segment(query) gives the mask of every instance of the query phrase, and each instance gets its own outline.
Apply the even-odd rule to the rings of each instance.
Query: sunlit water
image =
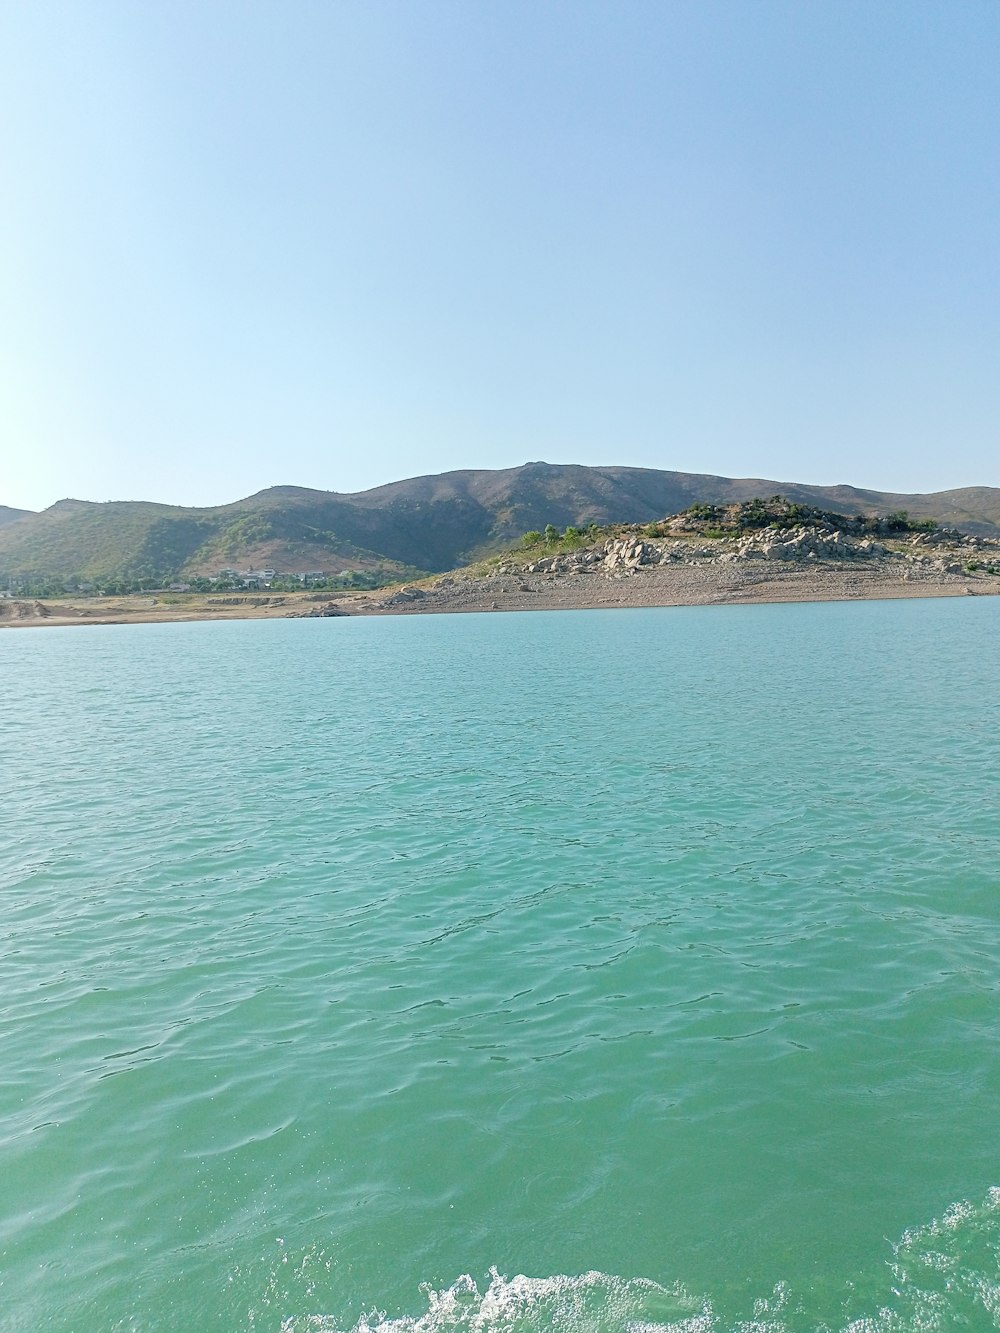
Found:
[[[587,1333],[986,1330],[1000,1325],[1000,598],[916,602],[22,630],[0,634],[0,793],[0,1327],[4,1330],[407,1330],[413,1333]]]

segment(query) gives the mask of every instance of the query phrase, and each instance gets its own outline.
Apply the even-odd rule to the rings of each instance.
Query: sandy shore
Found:
[[[824,564],[713,562],[653,567],[610,573],[598,570],[566,573],[491,573],[478,577],[463,571],[382,593],[250,595],[177,595],[45,600],[0,598],[0,628],[335,616],[681,606],[938,597],[1000,594],[1000,577],[979,572],[947,572],[899,567],[887,562],[832,561]]]

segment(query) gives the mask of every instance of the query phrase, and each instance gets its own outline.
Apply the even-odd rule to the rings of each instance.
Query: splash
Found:
[[[549,1333],[609,1333],[613,1330],[635,1333],[712,1333],[711,1313],[680,1287],[666,1288],[646,1279],[625,1279],[596,1272],[535,1278],[519,1275],[507,1278],[491,1268],[489,1284],[483,1292],[471,1276],[464,1275],[442,1291],[425,1284],[421,1288],[428,1306],[421,1315],[391,1318],[376,1310],[362,1318],[351,1333]],[[282,1333],[339,1333],[337,1322],[316,1316],[301,1320],[291,1320],[282,1325]]]
[[[875,1319],[861,1320],[849,1326],[847,1333],[952,1333],[957,1329],[970,1329],[980,1333],[1000,1329],[1000,1187],[992,1187],[981,1204],[961,1200],[926,1225],[906,1231],[895,1246],[892,1265],[892,1297]]]
[[[959,1201],[927,1224],[907,1230],[895,1245],[877,1284],[870,1280],[845,1287],[845,1316],[833,1326],[809,1313],[809,1292],[794,1292],[780,1282],[769,1296],[756,1299],[744,1318],[722,1317],[707,1296],[694,1296],[679,1284],[667,1287],[643,1278],[624,1278],[593,1271],[576,1276],[506,1277],[493,1268],[484,1290],[467,1274],[443,1289],[422,1285],[426,1308],[421,1314],[396,1316],[373,1310],[356,1323],[350,1333],[954,1333],[962,1328],[977,1333],[1000,1332],[1000,1187],[993,1187],[981,1202]],[[328,1315],[295,1316],[282,1324],[282,1333],[347,1333],[344,1325]],[[870,1314],[846,1313],[859,1299],[869,1304]],[[861,1289],[866,1288],[873,1299],[866,1301]]]

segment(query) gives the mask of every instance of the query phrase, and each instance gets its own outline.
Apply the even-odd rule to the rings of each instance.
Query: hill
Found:
[[[335,603],[333,609],[350,614],[514,611],[729,604],[737,603],[1000,595],[1000,539],[966,533],[901,513],[852,517],[774,496],[727,504],[698,503],[683,512],[651,523],[527,533],[518,547],[474,565],[407,585]]]
[[[18,520],[32,515],[32,511],[23,510],[0,505],[0,527]]]
[[[503,549],[534,528],[652,522],[697,503],[726,504],[780,493],[791,501],[846,515],[900,511],[987,536],[1000,536],[1000,488],[975,487],[922,495],[877,492],[845,486],[821,487],[757,478],[738,479],[642,468],[535,464],[500,470],[463,470],[405,480],[351,495],[282,485],[220,507],[193,508],[127,501],[97,503],[66,499],[37,514],[0,509],[0,580],[108,581],[165,580],[215,574],[222,568],[339,572],[345,568],[373,571],[386,578],[447,571]]]

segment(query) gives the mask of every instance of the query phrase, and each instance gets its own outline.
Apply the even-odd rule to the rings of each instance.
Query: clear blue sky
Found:
[[[314,0],[0,0],[0,503],[38,509],[64,496],[214,504],[281,482],[345,491],[458,467],[505,467],[529,460],[631,465],[915,491],[1000,482],[1000,8],[996,0],[606,0]]]

